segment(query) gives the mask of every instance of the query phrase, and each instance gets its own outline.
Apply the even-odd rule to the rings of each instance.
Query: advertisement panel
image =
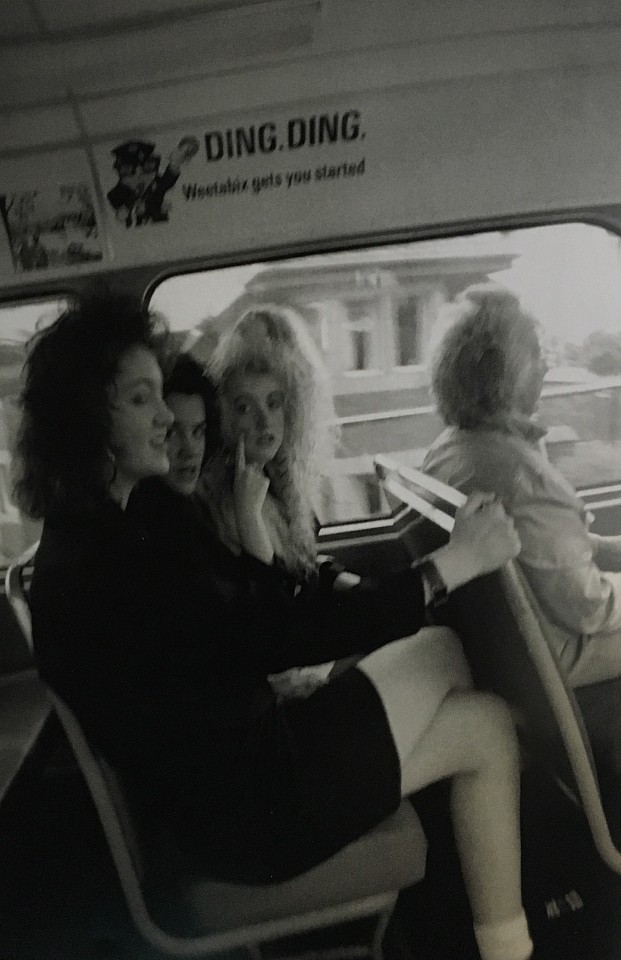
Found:
[[[142,255],[160,257],[167,254],[204,254],[221,245],[227,235],[240,244],[272,232],[273,225],[315,219],[323,207],[329,223],[336,202],[359,203],[361,184],[370,174],[367,146],[368,119],[358,103],[340,103],[319,109],[291,110],[186,126],[163,132],[142,133],[96,146],[95,153],[112,245],[118,258],[132,257],[138,238]]]

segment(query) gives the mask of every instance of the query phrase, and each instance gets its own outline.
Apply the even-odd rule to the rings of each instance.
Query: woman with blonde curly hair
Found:
[[[315,533],[323,466],[332,455],[335,435],[333,403],[327,374],[317,349],[300,319],[290,309],[265,307],[248,312],[221,338],[210,364],[210,372],[218,387],[222,416],[223,450],[207,464],[197,491],[208,501],[224,543],[236,554],[242,550],[239,526],[247,516],[247,502],[257,488],[266,488],[260,518],[264,524],[262,558],[271,561],[275,555],[279,567],[300,582],[308,580],[317,568]]]

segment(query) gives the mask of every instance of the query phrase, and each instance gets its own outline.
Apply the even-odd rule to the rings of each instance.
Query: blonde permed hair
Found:
[[[515,407],[519,379],[525,362],[539,350],[538,324],[523,308],[519,298],[509,290],[492,283],[471,286],[463,291],[453,303],[446,305],[438,321],[448,328],[435,353],[432,364],[432,388],[439,412],[445,424],[463,429],[474,429],[494,418],[511,414]]]
[[[262,305],[245,313],[233,327],[223,333],[210,362],[209,369],[222,399],[229,381],[234,375],[248,373],[270,375],[281,384],[284,392],[284,437],[279,451],[266,468],[270,481],[270,492],[279,504],[287,525],[284,563],[292,572],[304,575],[314,568],[316,559],[315,536],[315,521],[320,499],[320,484],[326,465],[334,454],[336,436],[335,415],[328,373],[317,348],[302,319],[292,309],[280,306]],[[231,461],[232,445],[223,416],[225,455],[221,460],[223,471]]]

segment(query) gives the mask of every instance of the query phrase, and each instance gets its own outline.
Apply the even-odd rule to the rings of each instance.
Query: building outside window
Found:
[[[381,368],[378,355],[378,315],[377,302],[370,300],[351,300],[343,304],[343,318],[341,322],[343,351],[341,360],[343,373],[359,373],[372,371]]]
[[[411,366],[420,362],[419,353],[420,324],[421,320],[420,299],[415,296],[411,296],[406,299],[398,300],[395,305],[396,351],[397,366]]]
[[[26,343],[41,324],[45,325],[53,321],[68,305],[69,298],[60,297],[46,300],[34,300],[0,306],[0,567],[5,567],[41,536],[41,524],[23,516],[11,499],[11,466],[12,452],[20,414],[17,400],[21,385],[20,380],[23,363],[26,355]]]

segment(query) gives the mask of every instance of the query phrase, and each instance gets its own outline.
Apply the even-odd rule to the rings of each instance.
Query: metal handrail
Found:
[[[425,405],[417,407],[410,407],[348,415],[336,418],[335,423],[339,426],[353,425],[359,423],[405,418],[433,414],[437,412],[434,405]],[[579,384],[574,384],[544,387],[541,395],[542,399],[552,399],[559,397],[590,393],[598,393],[606,390],[621,389],[621,376],[601,378],[597,383]]]

